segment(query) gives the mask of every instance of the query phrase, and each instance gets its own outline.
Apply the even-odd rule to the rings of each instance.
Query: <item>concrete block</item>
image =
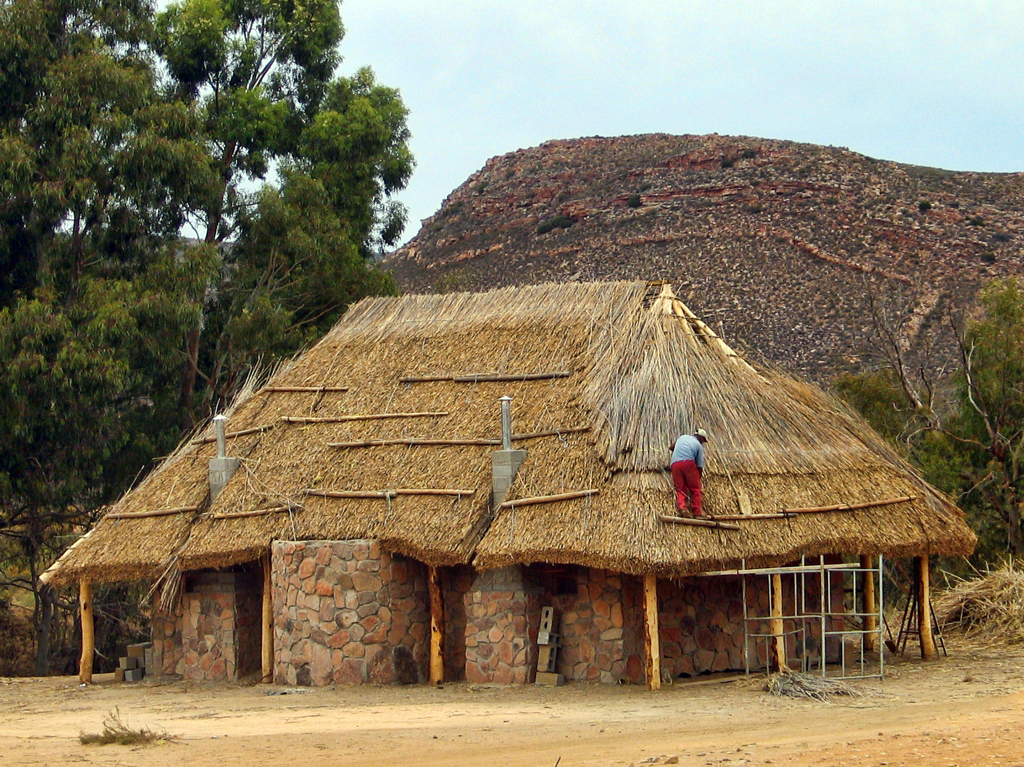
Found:
[[[565,682],[565,678],[562,674],[550,672],[545,672],[537,671],[535,684],[539,686],[563,686]]]
[[[136,657],[130,657],[122,656],[119,660],[119,667],[125,671],[139,668],[139,659]]]
[[[119,667],[114,670],[114,681],[117,683],[122,683],[124,680],[124,670]]]
[[[142,680],[144,675],[144,669],[135,668],[133,669],[128,669],[124,671],[124,682],[137,682]]]

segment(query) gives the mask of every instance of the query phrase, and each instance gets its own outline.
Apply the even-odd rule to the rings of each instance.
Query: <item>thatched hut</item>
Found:
[[[386,681],[409,678],[527,681],[532,675],[541,606],[557,606],[562,647],[557,670],[572,678],[659,682],[661,673],[693,673],[749,663],[751,650],[734,635],[747,629],[747,604],[765,596],[739,593],[736,577],[696,578],[701,573],[781,566],[803,558],[914,557],[971,552],[975,541],[959,510],[926,483],[861,420],[815,386],[745,362],[679,301],[667,285],[624,282],[533,286],[484,293],[366,299],[353,307],[319,343],[236,403],[228,414],[219,457],[214,425],[184,444],[124,498],[45,574],[54,583],[82,582],[85,603],[90,582],[149,578],[157,584],[153,623],[156,665],[195,678],[235,678],[254,671],[287,683]],[[674,438],[699,426],[711,433],[705,481],[705,509],[719,521],[673,523],[674,497],[666,466]],[[500,398],[511,397],[514,432],[503,436]]]

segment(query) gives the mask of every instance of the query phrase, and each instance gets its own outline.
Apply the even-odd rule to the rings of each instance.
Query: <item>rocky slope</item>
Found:
[[[960,173],[876,160],[844,149],[746,137],[657,135],[561,140],[494,158],[449,196],[438,213],[426,221],[418,235],[384,261],[406,292],[466,290],[559,280],[670,279],[690,306],[738,349],[818,379],[870,363],[871,297],[902,309],[904,343],[926,345],[941,324],[947,302],[970,304],[979,286],[991,278],[1024,274],[1024,174]]]

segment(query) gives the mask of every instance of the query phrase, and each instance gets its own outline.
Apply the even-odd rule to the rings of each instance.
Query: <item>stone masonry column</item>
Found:
[[[526,684],[533,680],[536,660],[536,641],[540,615],[541,597],[539,590],[526,582],[521,566],[512,566],[479,573],[465,597],[466,613],[466,681],[471,683]]]

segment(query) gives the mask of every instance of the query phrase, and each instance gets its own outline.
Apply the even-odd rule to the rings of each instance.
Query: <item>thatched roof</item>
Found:
[[[776,371],[756,369],[739,357],[683,306],[668,289],[623,282],[522,287],[485,293],[366,299],[353,307],[326,337],[233,408],[227,423],[229,454],[241,458],[241,467],[214,503],[209,503],[207,470],[216,449],[207,432],[188,442],[119,503],[52,573],[58,583],[80,577],[102,580],[154,577],[164,570],[224,566],[256,559],[274,539],[378,538],[385,547],[435,565],[472,562],[483,568],[527,562],[577,563],[635,573],[680,574],[747,564],[768,564],[821,553],[882,553],[889,556],[968,553],[975,542],[959,510],[929,486],[859,418],[825,392]],[[765,514],[789,508],[863,503],[912,496],[913,500],[870,508],[736,522],[739,531],[666,524],[658,516],[674,512],[674,496],[666,467],[674,438],[699,426],[710,431],[704,505],[711,515]],[[542,434],[514,442],[529,451],[508,496],[510,500],[588,490],[598,492],[561,502],[490,509],[491,458],[500,435],[499,397],[511,396],[516,435]],[[483,373],[501,376],[559,375],[525,380],[480,380]],[[367,498],[325,497],[307,491],[377,494]],[[449,495],[393,493],[408,489],[461,492]]]

